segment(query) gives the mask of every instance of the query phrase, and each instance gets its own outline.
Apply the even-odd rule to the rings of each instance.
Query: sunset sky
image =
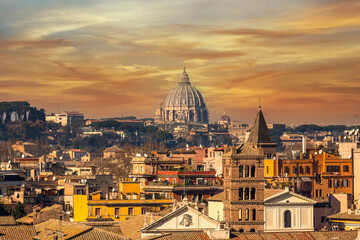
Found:
[[[134,115],[138,117],[152,117],[159,103],[164,102],[167,94],[177,83],[185,65],[191,82],[202,94],[209,110],[211,121],[217,121],[225,108],[233,119],[250,123],[254,120],[260,98],[264,114],[269,123],[294,123],[355,124],[360,107],[360,1],[356,0],[201,0],[180,1],[160,0],[50,0],[0,0],[0,101],[28,101],[32,105],[46,109],[47,113],[65,110],[75,110],[83,112],[86,118],[95,118]]]

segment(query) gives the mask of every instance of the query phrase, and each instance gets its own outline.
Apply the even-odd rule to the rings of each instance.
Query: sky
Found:
[[[123,116],[152,117],[160,102],[164,102],[168,92],[175,87],[185,65],[191,82],[202,94],[210,113],[210,120],[217,121],[225,108],[232,119],[250,123],[254,120],[260,101],[267,123],[279,123],[356,124],[360,106],[360,0],[221,0],[175,0],[102,0],[0,0],[0,101],[26,101],[39,108],[45,108],[47,113],[67,110],[84,112],[86,118],[94,118]]]

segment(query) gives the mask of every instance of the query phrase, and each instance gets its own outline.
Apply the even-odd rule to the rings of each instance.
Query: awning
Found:
[[[301,180],[304,182],[312,182],[312,180],[308,177],[301,177]]]

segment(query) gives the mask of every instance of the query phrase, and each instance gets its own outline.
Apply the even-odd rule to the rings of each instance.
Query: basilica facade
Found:
[[[200,92],[196,88],[192,86],[189,80],[188,75],[184,67],[182,75],[176,87],[170,91],[166,98],[164,105],[160,104],[159,108],[155,111],[155,123],[158,124],[170,123],[195,124],[204,124],[208,123],[209,116],[208,115],[208,111],[206,105]]]

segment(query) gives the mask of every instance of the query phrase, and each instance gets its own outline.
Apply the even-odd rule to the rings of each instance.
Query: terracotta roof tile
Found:
[[[220,193],[215,195],[207,199],[207,201],[223,201],[224,197],[224,192],[222,192]]]
[[[13,216],[0,216],[0,226],[3,226],[16,225],[16,222]]]
[[[0,239],[3,240],[32,240],[36,233],[35,230],[34,226],[14,225],[15,226],[0,226]]]
[[[350,220],[356,220],[360,221],[360,215],[358,214],[354,214],[356,213],[349,214],[346,212],[340,212],[342,213],[338,213],[333,215],[331,215],[326,218],[333,219],[340,219],[345,220],[349,219]]]
[[[286,190],[276,189],[265,189],[264,192],[264,199],[265,199],[274,195],[284,192]]]

